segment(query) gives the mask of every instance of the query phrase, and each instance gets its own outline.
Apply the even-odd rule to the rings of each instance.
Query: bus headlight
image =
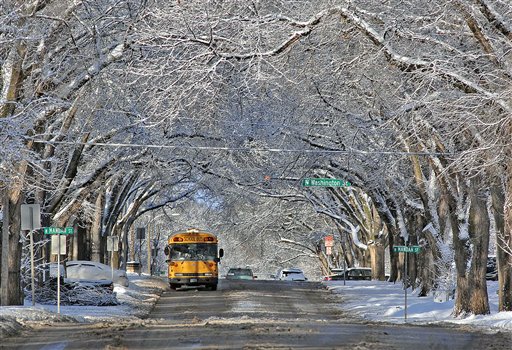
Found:
[[[177,277],[181,277],[184,275],[181,273],[176,273],[175,276]]]
[[[211,273],[206,273],[203,275],[208,276],[213,276],[213,274]]]

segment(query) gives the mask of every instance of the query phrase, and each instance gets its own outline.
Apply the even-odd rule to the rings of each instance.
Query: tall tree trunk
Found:
[[[134,220],[131,219],[127,221],[125,225],[122,229],[122,235],[120,240],[121,242],[121,251],[120,268],[126,270],[127,263],[129,251],[129,232]]]
[[[453,237],[454,256],[456,271],[456,283],[457,289],[455,302],[453,312],[454,316],[463,315],[470,312],[471,309],[470,304],[470,285],[467,276],[468,272],[467,263],[470,258],[469,251],[470,246],[469,237],[459,229],[465,225],[465,218],[459,218],[457,214],[458,208],[456,202],[455,194],[449,191],[445,182],[440,183],[442,192],[445,197],[446,203],[449,210],[451,229]],[[457,199],[459,202],[459,206],[463,206],[464,197],[461,192],[465,189],[461,188]]]
[[[345,259],[345,265],[348,269],[348,267],[353,267],[354,265],[354,260],[355,260],[353,252],[351,248],[353,246],[350,244],[351,240],[346,238],[347,233],[343,233],[341,245],[343,250],[343,259]]]
[[[468,280],[465,274],[461,274],[457,273],[457,290],[455,302],[453,311],[453,315],[456,316],[464,315],[468,313],[470,309],[470,289]]]
[[[328,257],[323,251],[319,251],[318,253],[317,251],[318,258],[320,262],[320,264],[321,270],[323,275],[329,275],[330,273],[329,268],[329,264]]]
[[[76,246],[77,250],[73,253],[77,260],[90,260],[90,241],[88,238],[89,233],[86,226],[84,222],[77,222],[74,226],[74,232],[75,230],[74,239],[76,242]]]
[[[502,283],[506,278],[506,274],[500,278],[500,272],[504,271],[499,267],[507,264],[507,255],[504,249],[501,240],[504,236],[505,230],[505,222],[504,218],[505,210],[504,206],[505,200],[505,194],[502,184],[494,184],[491,188],[491,195],[492,201],[491,212],[494,218],[495,223],[497,266],[498,264],[498,275],[499,287],[498,291],[499,295],[499,311],[512,311],[512,288],[509,287],[510,295],[508,302],[509,309],[502,307],[507,304],[507,297],[506,293],[503,293],[504,289]],[[508,274],[510,276],[512,272],[511,270]],[[512,279],[508,280],[512,283]]]
[[[396,260],[397,271],[396,280],[402,280],[402,282],[404,278],[405,266],[405,260],[404,258],[405,254],[403,253],[396,253],[393,251],[392,253]],[[395,245],[405,245],[405,241],[402,236],[397,235],[395,238]]]
[[[418,294],[419,297],[424,297],[428,295],[430,291],[432,291],[434,287],[435,271],[435,260],[429,244],[427,247],[423,247],[418,257],[420,268],[420,280],[421,282],[420,291]]]
[[[418,254],[408,253],[408,277],[410,282],[410,286],[415,290],[417,286],[418,274]],[[414,246],[418,245],[418,235],[423,228],[423,222],[421,216],[417,214],[414,220],[414,227],[412,231],[410,231],[414,233],[409,238],[409,245],[414,245]]]
[[[102,216],[104,204],[104,188],[99,188],[95,203],[94,219],[91,228],[91,260],[97,262],[101,262],[101,243],[102,221]]]
[[[454,316],[470,314],[489,314],[489,309],[486,282],[485,278],[489,240],[489,220],[487,212],[487,196],[481,185],[481,179],[474,176],[468,189],[470,198],[470,205],[468,235],[456,229],[453,224],[452,229],[456,230],[454,236],[455,258],[457,272],[457,295],[454,308]],[[472,261],[470,267],[467,266],[468,261]]]
[[[9,229],[10,225],[9,220],[9,215],[4,215],[9,212],[10,201],[9,199],[7,187],[6,186],[2,192],[2,211],[4,214],[3,216],[2,227],[1,256],[0,265],[1,276],[0,281],[1,292],[0,295],[0,305],[4,306],[8,305],[8,281],[9,271],[8,267],[9,257],[9,236],[10,234]]]
[[[498,269],[499,291],[499,311],[512,311],[512,160],[509,154],[506,172],[506,184],[504,210],[504,230],[501,235],[497,237],[497,253]]]
[[[384,245],[379,242],[374,242],[367,247],[369,251],[371,259],[372,279],[375,280],[381,280],[381,281],[385,280],[385,273],[384,269],[385,263],[385,249]]]
[[[474,314],[490,314],[488,299],[486,277],[486,272],[489,243],[489,228],[490,226],[487,209],[487,195],[485,191],[480,188],[479,183],[475,177],[470,187],[471,199],[471,204],[469,220],[469,224],[470,239],[473,246],[472,253],[471,265],[468,278],[471,288],[470,301],[470,311]]]
[[[131,226],[130,229],[130,248],[129,253],[130,261],[135,261],[136,250],[135,245],[136,239],[135,232],[135,228],[132,224]]]
[[[398,278],[399,271],[398,264],[398,254],[394,253],[393,250],[395,238],[395,235],[397,235],[396,231],[394,227],[389,227],[388,225],[388,251],[390,258],[390,274],[389,281],[392,282],[396,282]]]
[[[21,202],[21,192],[14,190],[9,192],[9,206],[7,214],[4,211],[4,215],[9,215],[9,242],[8,265],[8,296],[7,305],[23,305],[24,296],[22,291],[21,282],[21,267],[22,245],[20,238],[21,220],[20,214]]]

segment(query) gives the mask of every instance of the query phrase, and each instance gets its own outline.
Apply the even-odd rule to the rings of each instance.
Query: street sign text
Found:
[[[399,253],[403,252],[404,253],[414,253],[416,254],[420,252],[421,251],[421,247],[419,246],[395,246],[394,245],[393,250],[396,254],[397,252]]]
[[[304,178],[302,182],[302,186],[307,187],[317,186],[322,187],[347,187],[351,186],[351,183],[347,181],[339,179],[325,178]]]
[[[73,227],[60,228],[58,227],[44,227],[44,234],[65,234],[70,235],[74,234],[74,230]]]

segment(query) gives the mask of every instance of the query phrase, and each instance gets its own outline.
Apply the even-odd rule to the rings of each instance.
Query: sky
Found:
[[[512,312],[498,312],[498,296],[496,292],[498,287],[498,282],[488,281],[489,300],[491,311],[491,315],[479,316],[471,315],[464,318],[455,318],[451,316],[454,300],[436,302],[433,295],[419,298],[416,291],[408,290],[407,301],[407,320],[405,320],[405,304],[404,291],[401,283],[392,283],[380,281],[346,281],[345,286],[343,281],[326,281],[322,282],[327,289],[339,297],[339,305],[344,311],[348,311],[361,318],[376,322],[387,322],[401,324],[429,324],[446,322],[473,326],[486,331],[512,331]],[[75,320],[79,322],[105,321],[122,318],[131,319],[145,315],[149,312],[163,290],[167,289],[167,283],[165,279],[151,278],[147,275],[129,274],[130,283],[128,287],[116,286],[115,291],[120,304],[115,306],[61,306],[61,313],[57,315],[57,305],[40,305],[32,306],[31,302],[27,300],[24,306],[6,306],[0,307],[0,338],[14,334],[22,328],[24,323],[28,321],[32,324],[40,322],[46,324],[50,321],[66,321]]]

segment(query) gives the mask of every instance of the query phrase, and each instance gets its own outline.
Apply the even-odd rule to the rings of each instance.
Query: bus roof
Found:
[[[202,234],[211,235],[215,236],[215,234],[202,230],[195,228],[189,228],[189,229],[181,231],[178,231],[171,234],[168,236],[171,237],[176,235],[197,234]]]
[[[183,231],[176,232],[168,236],[168,244],[179,243],[190,243],[194,242],[199,243],[199,242],[210,243],[218,243],[217,238],[215,234],[196,229],[190,229]]]

